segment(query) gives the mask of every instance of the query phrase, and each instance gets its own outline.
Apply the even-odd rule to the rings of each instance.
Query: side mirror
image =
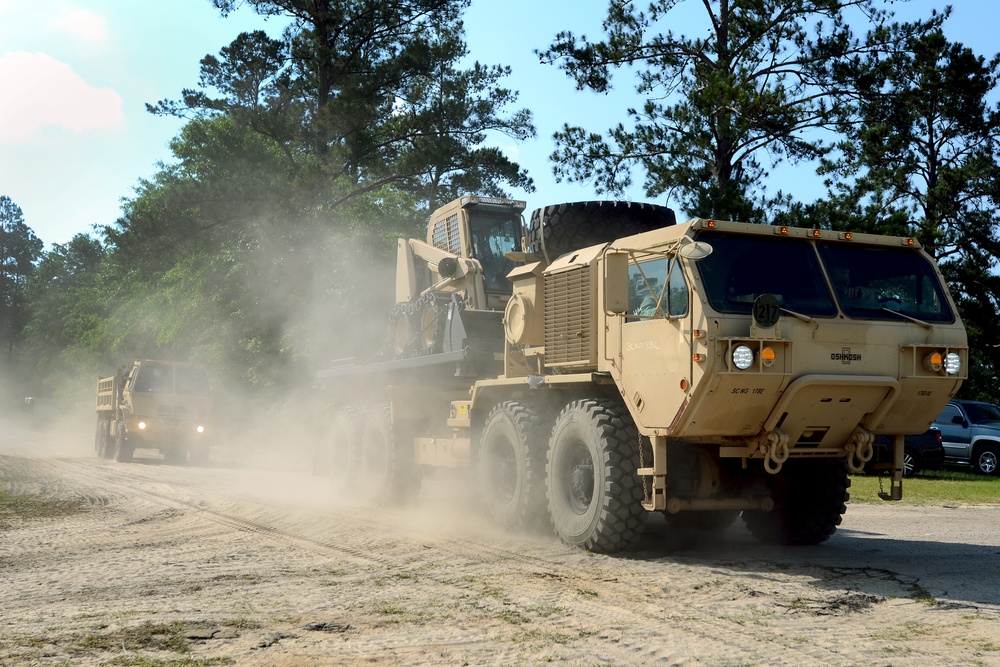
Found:
[[[958,424],[962,426],[963,428],[969,426],[966,420],[963,416],[959,415],[952,416],[952,423]]]
[[[677,252],[680,257],[686,260],[693,261],[699,261],[709,256],[713,252],[713,247],[709,244],[705,242],[695,241],[689,243],[681,246]]]
[[[622,315],[628,312],[628,252],[607,252],[604,257],[604,308],[606,312]]]

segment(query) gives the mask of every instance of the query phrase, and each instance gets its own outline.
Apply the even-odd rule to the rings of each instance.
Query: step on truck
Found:
[[[124,462],[131,461],[135,449],[156,449],[168,463],[183,463],[189,459],[194,463],[205,463],[209,455],[208,431],[212,400],[206,370],[202,366],[179,362],[144,360],[137,360],[129,367],[120,367],[115,375],[98,379],[97,389],[95,449],[99,457]]]
[[[487,519],[508,529],[551,530],[567,544],[606,553],[628,548],[641,533],[646,512],[662,513],[677,528],[720,529],[740,517],[761,542],[816,545],[833,534],[847,506],[850,471],[863,471],[876,436],[890,437],[894,451],[886,500],[902,498],[904,435],[923,433],[968,375],[967,335],[937,266],[914,239],[700,219],[677,225],[669,207],[629,202],[579,202],[537,208],[524,224],[524,201],[467,196],[436,210],[429,219],[427,238],[398,241],[396,298],[384,347],[370,362],[338,364],[317,374],[331,396],[324,435],[317,449],[316,467],[340,487],[389,505],[413,500],[427,471],[444,468],[470,471]]]

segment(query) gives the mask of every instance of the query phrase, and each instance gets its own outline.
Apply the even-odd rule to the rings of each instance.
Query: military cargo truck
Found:
[[[181,463],[189,459],[195,463],[204,463],[209,457],[208,428],[212,402],[206,371],[201,366],[178,362],[146,360],[136,360],[131,367],[120,367],[115,375],[99,379],[97,388],[95,449],[99,457],[123,462],[131,461],[134,449],[157,449],[169,463]]]
[[[626,548],[640,535],[646,511],[662,513],[676,526],[717,529],[741,517],[758,540],[788,544],[815,544],[828,539],[842,519],[852,471],[863,470],[876,436],[891,437],[894,455],[887,499],[902,498],[903,436],[924,432],[968,375],[967,335],[935,263],[913,239],[700,219],[677,225],[669,208],[622,202],[571,203],[537,209],[524,226],[521,201],[465,197],[432,214],[426,242],[399,241],[397,301],[383,354],[365,364],[345,364],[318,373],[335,398],[317,461],[339,486],[367,491],[380,502],[405,502],[418,492],[422,473],[437,468],[469,469],[489,519],[505,528],[550,528],[566,543],[605,553]]]

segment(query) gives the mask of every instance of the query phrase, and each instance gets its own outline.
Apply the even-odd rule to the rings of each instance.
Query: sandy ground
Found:
[[[306,456],[280,452],[275,442],[268,455],[217,449],[207,467],[167,466],[154,454],[124,465],[95,458],[89,438],[7,428],[0,437],[0,478],[9,480],[0,491],[34,493],[75,503],[82,510],[0,526],[0,665],[529,665],[552,663],[569,665],[850,666],[1000,665],[1000,507],[918,507],[852,504],[838,533],[822,546],[789,549],[758,545],[739,522],[719,535],[679,535],[654,516],[638,549],[611,557],[580,552],[551,538],[508,535],[483,525],[474,497],[462,481],[441,476],[426,480],[419,504],[404,510],[376,508],[334,497],[324,480],[309,474]]]

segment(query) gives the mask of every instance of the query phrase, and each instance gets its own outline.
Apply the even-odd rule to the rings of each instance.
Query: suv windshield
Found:
[[[967,403],[964,406],[972,423],[977,424],[1000,421],[1000,407],[992,404],[984,403]]]

